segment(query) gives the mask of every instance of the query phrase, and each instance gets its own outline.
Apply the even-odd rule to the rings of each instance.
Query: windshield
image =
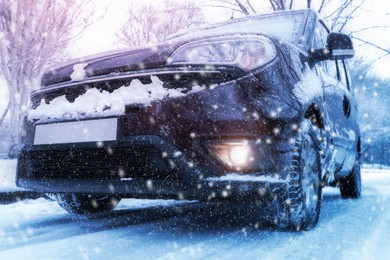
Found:
[[[236,19],[217,24],[209,25],[188,31],[175,34],[168,37],[169,39],[176,38],[193,38],[224,34],[239,33],[259,33],[276,36],[292,43],[298,44],[300,39],[299,35],[302,34],[304,23],[304,12],[277,12],[277,13],[262,15],[251,16],[240,19]]]

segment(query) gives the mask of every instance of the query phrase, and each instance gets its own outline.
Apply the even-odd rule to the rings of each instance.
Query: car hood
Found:
[[[188,42],[224,36],[243,35],[243,33],[238,34],[236,33],[223,33],[223,34],[204,37],[197,36],[190,38],[182,37],[184,38],[173,39],[161,44],[148,47],[139,47],[127,50],[107,52],[92,56],[77,59],[61,65],[59,67],[53,68],[45,72],[41,80],[41,88],[66,82],[75,82],[94,77],[106,75],[120,74],[132,71],[154,69],[158,69],[166,67],[166,62],[169,56],[180,46]],[[276,46],[278,42],[274,37],[267,35],[262,35],[272,40]],[[254,33],[244,33],[248,35]]]
[[[141,70],[153,68],[163,68],[168,57],[180,44],[176,44],[169,44],[155,46],[147,48],[144,47],[134,48],[128,50],[124,50],[102,53],[92,56],[76,59],[60,65],[45,72],[41,80],[41,86],[44,87],[70,81],[79,81],[85,78],[93,77],[110,74],[121,73],[136,70]]]

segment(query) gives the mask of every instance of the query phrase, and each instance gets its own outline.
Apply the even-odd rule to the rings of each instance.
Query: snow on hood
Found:
[[[199,86],[194,86],[190,92],[183,93],[183,89],[168,89],[163,87],[163,82],[155,76],[151,76],[152,83],[148,84],[143,84],[137,79],[132,80],[129,86],[123,86],[115,90],[111,93],[107,91],[94,88],[90,89],[85,93],[76,98],[72,103],[67,100],[65,95],[55,98],[47,105],[43,99],[37,108],[30,111],[28,117],[29,121],[37,120],[41,123],[54,120],[67,120],[74,119],[79,120],[83,118],[110,116],[120,115],[124,114],[125,105],[134,104],[140,104],[149,105],[152,101],[161,100],[168,97],[170,98],[181,97],[204,89]]]
[[[306,104],[316,97],[321,96],[323,92],[321,79],[317,76],[315,72],[307,66],[306,69],[301,78],[301,79],[302,80],[295,84],[293,91],[294,95],[301,104]]]

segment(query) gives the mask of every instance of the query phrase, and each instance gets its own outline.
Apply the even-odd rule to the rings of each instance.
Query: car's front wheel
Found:
[[[287,173],[285,177],[288,182],[288,187],[286,197],[282,199],[282,212],[279,212],[278,220],[280,226],[290,228],[294,230],[307,230],[313,227],[318,223],[320,212],[322,191],[321,180],[321,174],[317,135],[316,132],[320,130],[315,128],[310,121],[305,119],[301,123],[298,135],[295,140],[295,147],[290,158],[290,165]]]
[[[75,214],[89,214],[107,212],[113,210],[119,202],[121,200],[117,197],[112,195],[95,195],[67,193],[60,193],[55,195],[57,201],[60,206],[64,209],[70,213]]]

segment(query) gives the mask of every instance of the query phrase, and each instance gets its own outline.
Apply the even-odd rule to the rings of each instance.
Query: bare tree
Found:
[[[269,0],[269,1],[271,5],[273,10],[275,11],[284,10],[288,10],[292,9],[293,4],[293,0],[288,1],[286,0]],[[311,0],[306,0],[308,1],[308,5],[310,4]]]
[[[323,19],[327,21],[330,27],[331,31],[335,31],[342,32],[347,24],[354,18],[357,11],[359,10],[366,0],[358,0],[360,1],[353,0],[349,0],[339,1],[339,4],[335,5],[332,10],[329,4],[332,1],[327,1],[323,0],[320,12],[324,15]]]
[[[245,15],[249,15],[257,13],[257,11],[253,6],[251,2],[251,0],[204,0],[202,6],[203,7],[212,7],[217,8],[228,9],[234,12],[240,13]]]
[[[234,12],[240,13],[245,15],[249,15],[258,13],[258,11],[255,7],[253,3],[257,3],[264,2],[263,6],[267,6],[274,11],[287,10],[292,9],[294,0],[241,0],[204,0],[202,6],[207,7],[211,7],[228,9]],[[306,0],[311,1],[312,0]]]
[[[68,46],[75,37],[75,30],[81,33],[90,23],[91,11],[84,12],[86,6],[92,2],[91,0],[86,1],[68,0],[56,1],[58,0],[32,0],[27,2],[24,0],[0,0],[0,71],[6,79],[9,95],[9,100],[6,109],[1,116],[0,121],[0,126],[7,114],[10,114],[11,123],[12,139],[16,144],[18,140],[18,131],[24,113],[28,104],[28,98],[30,90],[34,88],[34,85],[45,67],[60,59]]]
[[[193,1],[186,1],[164,0],[158,4],[149,2],[143,5],[131,5],[128,12],[128,18],[121,28],[117,36],[119,42],[128,46],[135,46],[162,41],[168,35],[179,31],[179,30],[195,26],[200,24],[203,16],[200,7],[196,5]]]
[[[355,90],[355,96],[359,105],[359,120],[363,142],[363,151],[364,151],[373,156],[372,161],[379,161],[383,158],[390,156],[390,150],[384,151],[382,147],[389,148],[385,144],[389,142],[390,138],[390,123],[388,119],[387,112],[390,108],[390,92],[389,88],[390,84],[390,80],[381,79],[372,74],[367,73],[371,64],[362,59],[358,59],[351,65],[351,75]],[[390,164],[387,160],[385,164]]]
[[[290,0],[205,0],[204,6],[222,8],[229,9],[235,12],[238,12],[247,15],[258,13],[258,9],[254,8],[256,2],[257,3],[257,7],[262,6],[263,8],[268,6],[269,9],[274,11],[289,10],[293,9],[295,3],[301,3],[306,2],[306,8],[315,8],[313,4],[313,0],[298,1]],[[343,27],[347,18],[347,22],[351,19],[356,11],[364,4],[365,0],[321,0],[319,1],[315,1],[316,7],[316,11],[319,13],[325,13],[325,19],[332,22],[332,28],[338,26]]]

